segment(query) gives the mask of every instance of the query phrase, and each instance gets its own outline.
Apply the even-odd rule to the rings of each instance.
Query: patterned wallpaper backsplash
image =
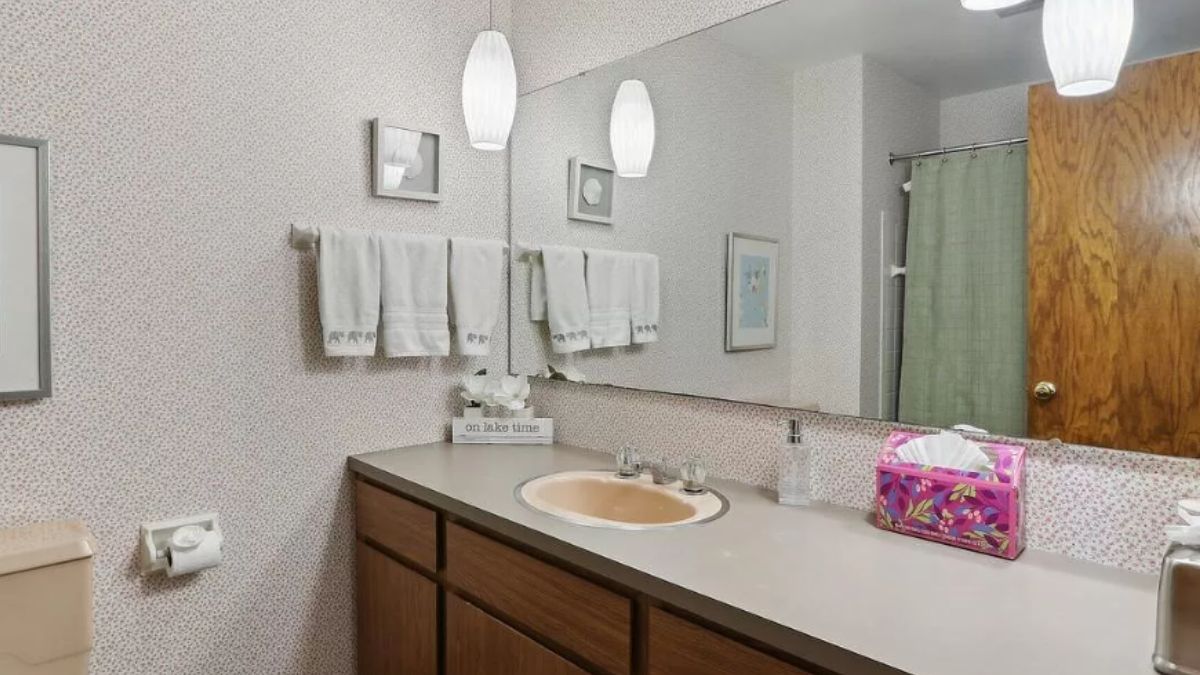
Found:
[[[539,380],[534,386],[533,400],[539,415],[554,417],[558,442],[611,452],[628,442],[638,446],[644,456],[661,458],[676,466],[689,455],[701,458],[713,475],[774,489],[776,449],[783,439],[785,419],[800,418],[806,438],[814,445],[814,496],[821,501],[869,511],[874,507],[874,458],[894,424],[868,420],[653,393]],[[1175,501],[1200,494],[1200,461],[1048,442],[1017,440],[1028,447],[1026,504],[1027,547],[1140,572],[1156,572],[1167,542],[1162,528],[1175,520]]]
[[[0,406],[0,528],[59,517],[82,519],[100,541],[95,574],[95,675],[283,673],[333,675],[354,673],[353,529],[346,455],[442,439],[455,380],[480,360],[325,359],[321,354],[315,287],[315,255],[288,247],[289,222],[497,238],[506,234],[507,157],[469,149],[461,114],[460,74],[474,34],[487,24],[488,3],[475,0],[362,0],[357,2],[206,0],[0,0],[0,133],[50,139],[54,398]],[[369,121],[380,114],[443,132],[444,201],[438,205],[370,197]],[[207,511],[218,511],[226,537],[224,564],[189,577],[140,579],[133,565],[140,522]],[[505,331],[501,322],[491,366],[503,368]],[[507,25],[508,3],[497,1],[496,15]]]

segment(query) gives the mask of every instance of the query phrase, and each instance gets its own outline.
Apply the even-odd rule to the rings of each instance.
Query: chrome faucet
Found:
[[[618,451],[616,456],[617,468],[616,474],[618,478],[628,479],[641,477],[642,465],[637,448],[631,445],[625,445]]]
[[[688,494],[697,495],[707,493],[708,489],[704,484],[707,474],[706,469],[697,458],[689,458],[681,465],[681,479],[683,483],[682,491]]]

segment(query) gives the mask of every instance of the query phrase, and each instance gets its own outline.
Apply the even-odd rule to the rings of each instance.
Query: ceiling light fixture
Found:
[[[488,151],[502,150],[506,147],[515,114],[517,91],[517,82],[511,49],[504,34],[493,29],[492,5],[489,1],[489,29],[478,33],[469,54],[462,78],[462,105],[470,142],[473,148]]]
[[[1046,0],[1043,12],[1043,39],[1047,57],[1059,94],[1070,97],[1092,96],[1112,89],[1116,84],[1130,44],[1134,20],[1134,0]]]
[[[968,10],[975,11],[994,11],[1012,7],[1023,4],[1030,0],[961,0],[962,7]]]

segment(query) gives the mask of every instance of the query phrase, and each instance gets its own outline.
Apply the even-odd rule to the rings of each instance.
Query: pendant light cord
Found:
[[[493,0],[489,0],[489,30],[494,30],[493,7]]]

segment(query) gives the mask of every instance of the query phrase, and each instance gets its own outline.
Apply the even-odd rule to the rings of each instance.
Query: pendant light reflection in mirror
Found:
[[[463,72],[462,89],[463,112],[471,145],[478,150],[496,151],[505,149],[512,128],[517,98],[517,83],[512,53],[507,39],[503,33],[493,28],[492,4],[489,0],[489,18],[488,29],[477,34],[471,49]]]
[[[655,144],[655,123],[653,107],[645,84],[640,80],[626,80],[621,83],[614,99],[610,116],[610,144],[617,175],[626,178],[641,178],[647,175]]]

